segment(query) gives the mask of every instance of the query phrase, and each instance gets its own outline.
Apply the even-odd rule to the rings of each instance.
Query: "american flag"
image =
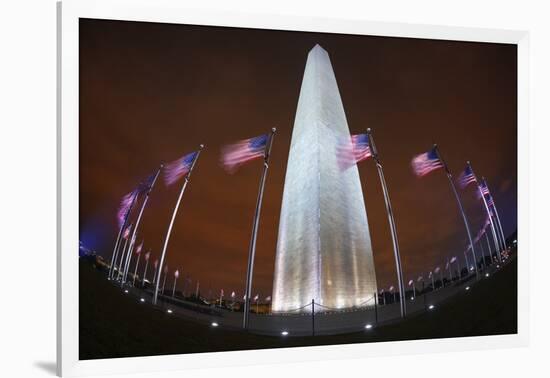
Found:
[[[391,293],[394,289],[394,286],[390,286],[389,290]]]
[[[460,175],[458,178],[458,182],[460,186],[462,189],[466,188],[469,184],[477,182],[476,178],[472,170],[470,165],[467,165],[464,170]]]
[[[243,140],[233,144],[224,147],[222,150],[221,162],[225,170],[229,173],[233,173],[242,165],[250,161],[258,158],[265,157],[267,143],[269,138],[268,133],[254,138]]]
[[[117,219],[120,227],[122,227],[125,221],[128,216],[134,202],[139,194],[139,191],[135,189],[124,196],[121,201],[117,215]]]
[[[439,273],[440,269],[439,265],[438,268],[437,266],[434,270],[435,273]]]
[[[127,240],[129,238],[130,234],[130,230],[132,225],[128,225],[130,226],[127,226],[125,230],[124,229],[123,238]]]
[[[154,173],[147,177],[148,178],[139,184],[138,189],[141,193],[148,192],[149,190],[152,186],[154,181],[155,181],[156,173]]]
[[[447,262],[445,268],[447,271],[449,268],[449,262]]]
[[[176,270],[174,273],[175,278],[177,279],[179,276],[179,270]]]
[[[235,298],[235,293],[236,292],[232,291],[231,296],[231,298]]]
[[[254,297],[254,301],[258,301],[259,298],[259,294],[258,294]]]
[[[359,162],[372,157],[369,138],[369,134],[359,134],[355,135],[352,135],[351,138],[344,141],[338,146],[338,163],[341,169],[346,169]]]
[[[224,291],[225,290],[221,289],[220,294],[223,298],[224,295]]]
[[[480,230],[478,232],[473,242],[474,244],[478,242],[483,236],[485,233],[487,228],[490,224],[490,220],[489,217],[487,217],[484,224]],[[470,248],[472,247],[468,246],[468,250],[472,249]]]
[[[432,272],[430,270],[428,277],[429,278],[433,277],[432,276]]]
[[[198,153],[199,152],[192,152],[166,165],[165,178],[166,185],[171,185],[187,174],[189,172]]]
[[[415,282],[411,279],[409,282],[408,282],[409,287],[410,286]]]
[[[494,207],[494,203],[493,199],[491,195],[488,195],[484,198],[486,198],[488,208],[489,207]]]
[[[417,280],[417,282],[423,281],[423,277],[424,276],[420,275]]]
[[[271,301],[271,296],[269,296],[265,298],[266,303],[267,302]]]
[[[159,261],[157,260],[159,259],[155,260],[154,264],[154,268],[157,269]]]
[[[164,269],[164,273],[167,274],[168,272],[168,266],[166,265]]]
[[[424,176],[435,170],[443,167],[443,164],[439,158],[435,147],[429,151],[419,155],[415,156],[412,161],[412,167],[415,174],[420,177]]]
[[[456,261],[456,257],[454,256],[453,256],[450,261],[450,263],[452,263]]]
[[[148,261],[150,257],[150,253],[152,253],[150,251],[146,253],[145,256],[145,260]]]
[[[135,253],[138,254],[140,254],[143,246],[143,240],[141,243],[137,248]]]
[[[489,189],[486,184],[487,183],[482,182],[479,186],[480,190],[483,195],[490,195],[490,193]]]

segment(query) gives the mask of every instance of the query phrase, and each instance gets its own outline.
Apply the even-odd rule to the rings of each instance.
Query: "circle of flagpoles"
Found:
[[[144,212],[150,196],[158,177],[164,168],[165,183],[169,187],[184,178],[167,230],[159,260],[155,259],[152,283],[154,287],[153,304],[157,304],[162,275],[164,271],[161,294],[163,295],[169,268],[165,264],[169,242],[175,219],[192,172],[204,147],[201,143],[198,150],[188,154],[165,166],[161,164],[155,173],[150,176],[122,198],[117,214],[118,230],[108,272],[108,280],[120,280],[121,287],[128,282],[129,271],[133,256],[136,255],[131,285],[135,286],[143,245],[143,241],[135,248],[136,239]],[[414,156],[411,162],[413,171],[417,177],[423,177],[436,170],[441,169],[445,171],[468,237],[468,246],[464,252],[466,273],[468,275],[472,269],[479,279],[479,260],[484,268],[486,263],[482,238],[485,234],[490,261],[492,261],[491,247],[487,230],[491,232],[497,258],[502,263],[501,251],[506,250],[507,244],[497,209],[485,178],[478,179],[474,172],[470,161],[466,161],[466,167],[456,180],[463,191],[471,184],[476,184],[476,191],[486,213],[486,222],[473,239],[469,223],[451,173],[436,143],[430,150],[424,153]],[[222,148],[222,166],[230,174],[235,173],[240,166],[253,160],[263,158],[263,166],[258,193],[249,246],[246,281],[244,296],[243,328],[248,330],[251,301],[255,301],[257,314],[259,303],[259,294],[252,298],[252,283],[256,245],[263,196],[273,141],[276,129],[272,128],[270,132],[257,137],[243,140]],[[392,285],[388,291],[396,303],[398,293],[402,318],[406,316],[406,300],[402,266],[395,220],[383,169],[370,127],[364,134],[351,135],[349,140],[341,144],[338,151],[338,162],[341,170],[372,157],[375,162],[384,198],[392,242],[397,276],[398,291]],[[443,271],[439,266],[429,271],[428,278],[431,282],[431,290],[436,290],[435,276],[439,272],[440,288],[445,286]],[[452,265],[456,262],[458,270],[458,280],[462,277],[460,261],[453,255],[444,268],[449,271],[449,282],[453,281]],[[145,287],[151,251],[144,255],[145,263],[141,286]],[[171,296],[174,297],[180,270],[175,270]],[[416,291],[415,280],[411,279],[407,284],[412,287],[412,301],[416,298]],[[141,201],[135,221],[130,222],[131,214]],[[471,251],[474,264],[469,266],[467,251]],[[478,248],[481,252],[481,259],[477,258],[475,245],[479,242]],[[222,307],[224,292],[221,288],[219,302]],[[195,295],[199,299],[199,281],[197,280]],[[232,309],[235,303],[235,292],[231,292]],[[385,304],[385,294],[383,288],[379,294]],[[424,289],[424,280],[421,274],[416,281],[421,282]],[[270,303],[271,295],[265,301]]]

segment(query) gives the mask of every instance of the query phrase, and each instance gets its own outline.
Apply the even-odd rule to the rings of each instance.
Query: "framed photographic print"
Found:
[[[500,347],[526,344],[527,311],[526,276],[528,252],[527,239],[517,237],[527,218],[520,201],[525,184],[527,32],[376,23],[357,21],[202,11],[179,8],[176,2],[110,2],[106,4],[78,1],[59,4],[58,125],[59,176],[58,323],[58,373],[64,376],[242,365],[251,359],[259,363]]]

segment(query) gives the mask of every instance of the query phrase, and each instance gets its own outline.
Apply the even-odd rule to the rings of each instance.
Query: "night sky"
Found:
[[[441,170],[419,179],[412,175],[411,158],[437,143],[452,172],[457,176],[469,159],[478,175],[487,177],[506,235],[517,231],[517,51],[515,45],[460,42],[162,24],[81,19],[80,30],[80,240],[109,260],[117,233],[116,215],[120,198],[159,167],[159,163],[171,161],[205,144],[180,208],[173,231],[166,260],[171,272],[177,268],[183,276],[200,281],[202,294],[236,291],[240,295],[244,292],[248,248],[262,164],[258,159],[229,176],[220,166],[220,149],[226,144],[265,133],[277,126],[265,192],[255,262],[253,294],[271,295],[279,217],[291,134],[307,53],[317,42],[329,52],[351,132],[360,133],[371,127],[384,168],[396,219],[405,279],[424,274],[454,254],[461,259],[468,239],[445,173]],[[373,160],[359,164],[372,241],[379,289],[397,284],[390,233],[381,189]],[[152,251],[152,260],[159,258],[165,234],[181,183],[168,187],[159,179],[146,208],[137,240]],[[472,187],[460,192],[474,236],[485,221],[484,211]]]

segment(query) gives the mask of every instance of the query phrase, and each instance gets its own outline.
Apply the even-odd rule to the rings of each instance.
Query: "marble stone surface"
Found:
[[[377,289],[370,234],[359,174],[356,164],[343,171],[338,164],[337,150],[342,138],[349,138],[350,133],[337,84],[328,53],[317,44],[309,53],[302,83],[294,125],[285,181],[279,228],[272,299],[273,312],[289,312],[311,303],[313,298],[317,304],[331,308],[346,308],[373,304],[372,299]],[[311,306],[307,306],[297,312],[311,312]]]

